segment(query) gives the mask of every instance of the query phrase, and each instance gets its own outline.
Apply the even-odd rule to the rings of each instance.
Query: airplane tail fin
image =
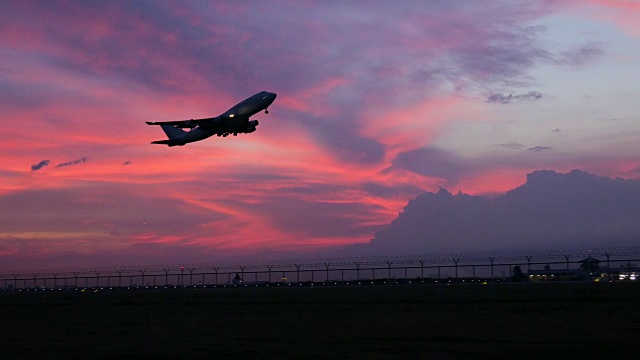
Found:
[[[179,137],[185,133],[185,131],[176,127],[172,125],[162,124],[160,126],[170,140],[175,139]]]

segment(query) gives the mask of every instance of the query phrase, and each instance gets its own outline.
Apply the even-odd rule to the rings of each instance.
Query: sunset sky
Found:
[[[0,156],[0,269],[127,264],[198,262],[234,257],[309,257],[350,244],[367,243],[417,195],[443,187],[452,192],[496,195],[523,184],[528,173],[541,168],[565,172],[576,168],[606,177],[640,178],[640,1],[589,0],[564,1],[442,1],[0,1]],[[165,138],[161,129],[144,123],[216,116],[262,89],[279,94],[268,115],[256,114],[260,124],[255,133],[207,140],[177,148],[148,144]]]

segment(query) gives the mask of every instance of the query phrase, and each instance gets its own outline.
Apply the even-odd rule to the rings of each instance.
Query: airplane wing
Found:
[[[153,122],[147,121],[146,124],[151,125],[173,125],[179,128],[193,128],[199,125],[211,125],[216,123],[222,120],[221,116],[212,118],[196,119],[183,120],[171,121],[157,122]]]

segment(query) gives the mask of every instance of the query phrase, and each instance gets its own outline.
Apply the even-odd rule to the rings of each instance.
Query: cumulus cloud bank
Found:
[[[402,212],[386,229],[376,233],[371,245],[376,251],[401,253],[416,252],[435,252],[442,253],[554,249],[560,244],[566,248],[605,247],[635,244],[640,234],[640,181],[601,177],[577,170],[564,174],[546,170],[528,173],[526,183],[494,199],[463,194],[454,195],[443,189],[436,193],[428,192],[409,202]]]

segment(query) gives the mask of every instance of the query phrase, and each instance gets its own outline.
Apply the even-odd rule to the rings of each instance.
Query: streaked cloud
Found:
[[[544,151],[546,150],[550,150],[551,148],[552,147],[542,146],[537,146],[529,148],[528,147],[527,151],[536,152]]]
[[[87,157],[83,157],[78,159],[70,161],[60,163],[55,167],[62,167],[74,165],[84,163],[89,159]]]
[[[37,171],[43,168],[44,167],[49,165],[50,161],[50,160],[46,159],[48,160],[43,160],[36,164],[32,164],[31,167],[31,171]]]
[[[515,142],[510,142],[508,143],[495,144],[492,146],[498,147],[516,150],[522,150],[525,146],[519,143]]]
[[[516,94],[512,93],[506,94],[490,94],[485,102],[492,103],[508,104],[515,100],[536,100],[542,98],[542,93],[535,91],[529,91],[531,92]]]

